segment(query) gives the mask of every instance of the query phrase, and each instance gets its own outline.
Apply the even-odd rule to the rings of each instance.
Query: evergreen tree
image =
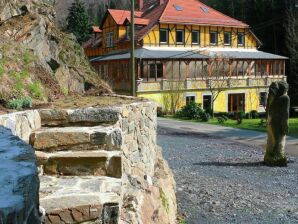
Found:
[[[289,59],[287,68],[288,72],[288,81],[290,85],[290,94],[293,106],[298,106],[298,14],[296,6],[294,0],[287,0],[285,1],[286,5],[286,19],[284,24],[285,28],[285,44],[286,54],[288,55]]]
[[[82,4],[81,0],[76,0],[69,9],[69,14],[67,18],[67,31],[72,32],[76,37],[79,43],[81,44],[89,39],[91,34],[91,27],[87,13],[83,3]]]

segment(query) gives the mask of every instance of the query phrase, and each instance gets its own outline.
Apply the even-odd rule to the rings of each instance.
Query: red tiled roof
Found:
[[[139,18],[135,18],[134,22],[135,22],[136,25],[144,25],[144,26],[149,24],[149,20],[147,19]],[[127,21],[130,23],[131,18],[129,17],[128,16]]]
[[[131,11],[126,10],[122,10],[108,9],[108,11],[118,25],[123,25],[126,19],[129,18],[130,18],[131,13],[129,12]],[[140,17],[142,16],[142,12],[140,11],[135,11],[135,17],[141,18]]]
[[[237,27],[249,27],[248,25],[242,22],[225,15],[208,6],[204,4],[198,0],[169,0],[167,6],[164,11],[160,18],[160,23],[171,23],[180,24],[215,25],[230,26]]]
[[[161,5],[156,6],[153,10],[148,12],[144,12],[143,17],[149,20],[149,24],[138,32],[136,34],[136,40],[140,41],[148,32],[150,32],[153,27],[157,24],[158,24],[159,19],[164,11],[167,5],[167,1],[169,0],[165,0],[165,1],[166,2]]]
[[[92,26],[93,32],[96,33],[100,33],[103,31],[97,26]]]

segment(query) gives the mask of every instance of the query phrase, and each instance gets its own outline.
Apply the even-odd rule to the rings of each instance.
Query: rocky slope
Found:
[[[130,0],[110,0],[106,1],[102,0],[82,0],[85,4],[85,6],[89,16],[91,24],[96,25],[100,22],[104,15],[107,7],[111,8],[125,9],[129,8]],[[56,18],[56,22],[59,26],[64,27],[65,27],[66,23],[66,19],[68,14],[68,9],[74,1],[75,0],[56,0],[55,3],[55,10],[57,14]]]
[[[28,95],[45,101],[52,100],[61,96],[73,93],[83,94],[86,88],[95,87],[105,94],[110,92],[109,86],[100,80],[90,66],[83,53],[82,49],[78,44],[73,36],[62,32],[54,26],[55,14],[51,1],[41,0],[0,0],[0,84],[0,102],[6,102],[10,99]]]

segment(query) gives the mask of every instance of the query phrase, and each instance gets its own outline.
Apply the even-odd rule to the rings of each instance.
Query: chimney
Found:
[[[144,7],[144,0],[138,0],[139,10],[141,11]]]

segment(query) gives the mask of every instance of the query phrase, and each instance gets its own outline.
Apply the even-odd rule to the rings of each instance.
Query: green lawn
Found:
[[[266,132],[266,127],[260,125],[261,119],[244,119],[242,123],[243,124],[237,124],[237,121],[228,119],[225,123],[221,124],[219,124],[216,118],[214,119],[210,119],[208,123],[210,124],[219,125],[236,128],[252,130]],[[298,137],[298,118],[291,118],[289,121],[290,131],[289,135],[294,137]]]
[[[243,124],[237,124],[237,122],[238,121],[229,119],[226,122],[222,124],[218,123],[218,122],[217,118],[214,119],[210,119],[208,123],[208,124],[219,125],[229,127],[252,130],[266,132],[266,127],[260,125],[261,119],[244,119],[242,123]],[[289,136],[296,137],[298,138],[298,118],[291,118],[289,121],[290,131]],[[194,121],[192,122],[196,122],[198,121]]]

